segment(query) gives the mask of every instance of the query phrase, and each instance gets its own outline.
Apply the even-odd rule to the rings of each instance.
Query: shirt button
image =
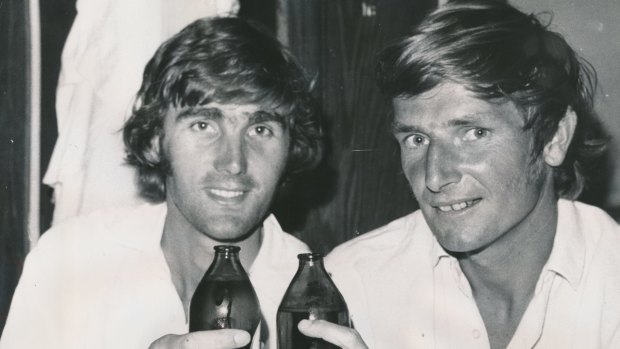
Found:
[[[481,334],[479,330],[475,329],[472,332],[473,337],[476,339],[478,339],[479,338]]]

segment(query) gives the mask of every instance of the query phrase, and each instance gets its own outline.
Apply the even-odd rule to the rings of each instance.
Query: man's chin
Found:
[[[444,250],[455,257],[470,256],[474,255],[486,249],[493,241],[486,241],[484,234],[483,234],[475,228],[463,226],[462,228],[443,229],[430,227],[435,237]]]
[[[262,221],[255,225],[248,224],[245,220],[239,219],[234,219],[228,216],[227,219],[216,219],[211,221],[202,231],[205,235],[216,241],[224,243],[230,243],[242,241],[246,239],[256,232],[258,227],[262,225]]]

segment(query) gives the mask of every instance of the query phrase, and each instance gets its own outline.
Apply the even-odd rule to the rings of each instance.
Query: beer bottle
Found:
[[[312,320],[319,319],[350,327],[351,325],[347,306],[341,294],[325,270],[321,254],[313,253],[298,254],[299,267],[284,296],[277,313],[278,349],[326,349],[339,348],[321,339],[308,337],[300,333],[296,325],[303,319],[308,319]]]
[[[229,328],[245,330],[255,337],[257,336],[257,331],[261,318],[260,305],[254,289],[239,259],[240,246],[215,246],[215,258],[197,287],[191,300],[189,315],[189,332],[204,330],[225,329]],[[258,338],[252,338],[251,343],[258,343]],[[252,344],[248,344],[244,349],[250,348]]]

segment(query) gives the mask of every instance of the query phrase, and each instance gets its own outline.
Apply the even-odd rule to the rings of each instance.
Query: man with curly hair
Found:
[[[263,316],[261,339],[266,348],[275,348],[277,306],[297,268],[296,254],[309,251],[305,244],[282,230],[270,211],[272,199],[283,183],[299,172],[314,167],[322,156],[322,130],[304,71],[274,37],[256,25],[237,18],[216,18],[197,20],[161,46],[146,66],[132,115],[126,123],[123,131],[128,163],[136,168],[141,194],[152,203],[137,207],[100,211],[59,224],[44,234],[38,245],[27,258],[23,274],[15,294],[0,348],[211,348],[237,348],[249,343],[250,334],[239,330],[202,331],[188,334],[188,307],[195,288],[213,259],[215,245],[232,244],[241,247],[240,258],[257,292]]]

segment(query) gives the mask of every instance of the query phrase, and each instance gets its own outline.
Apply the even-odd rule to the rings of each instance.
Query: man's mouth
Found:
[[[213,194],[220,197],[227,198],[233,198],[238,197],[244,194],[244,191],[236,190],[215,189],[209,189],[208,191]]]
[[[460,211],[473,206],[477,204],[480,200],[481,199],[473,199],[475,200],[464,201],[448,205],[442,205],[434,206],[437,208],[441,211],[443,212],[447,212]]]
[[[230,188],[226,189],[221,187],[217,188],[212,187],[206,188],[206,192],[209,197],[217,202],[224,205],[235,204],[239,203],[244,200],[249,193],[250,189],[242,188]]]

